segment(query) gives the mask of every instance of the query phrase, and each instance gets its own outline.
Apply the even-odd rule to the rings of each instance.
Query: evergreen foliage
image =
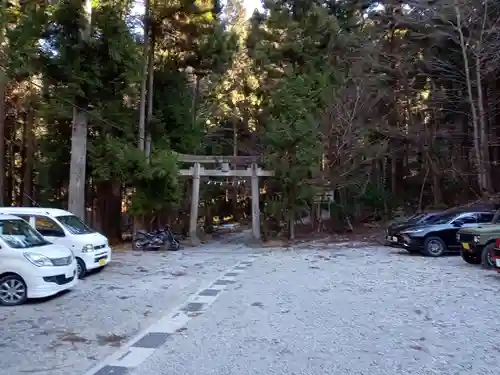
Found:
[[[264,0],[264,11],[247,19],[242,0],[152,0],[145,19],[132,13],[135,3],[131,0],[93,0],[89,39],[82,34],[85,18],[83,0],[3,2],[0,8],[0,140],[0,157],[2,204],[10,204],[67,207],[72,129],[75,109],[88,114],[86,210],[110,233],[117,230],[105,227],[106,217],[122,211],[122,197],[133,215],[147,217],[167,215],[186,218],[177,210],[189,207],[188,185],[178,174],[177,153],[257,155],[277,176],[264,182],[267,194],[266,211],[280,222],[289,222],[317,204],[318,197],[327,192],[335,198],[333,208],[343,216],[362,218],[366,209],[386,216],[397,204],[410,202],[415,207],[448,205],[500,191],[496,176],[500,154],[495,140],[500,135],[498,78],[498,29],[495,24],[500,8],[494,1],[461,2],[441,0],[426,4],[341,0]],[[153,112],[146,122],[140,113],[147,47],[152,48],[153,95],[151,103],[142,101]],[[212,187],[203,208],[221,196],[225,200],[238,189]],[[141,120],[151,138],[149,156],[138,148],[138,137]],[[146,35],[139,31],[144,21],[149,31]],[[240,197],[249,192],[239,188]]]

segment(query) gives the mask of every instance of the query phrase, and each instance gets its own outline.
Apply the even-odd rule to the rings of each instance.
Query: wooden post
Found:
[[[251,166],[252,173],[251,178],[251,186],[252,208],[252,236],[255,241],[260,241],[260,206],[259,202],[260,194],[259,184],[258,167],[257,163],[252,163]]]
[[[190,225],[189,230],[190,240],[193,246],[197,246],[200,242],[197,236],[197,229],[198,215],[199,201],[200,179],[200,163],[194,163],[193,173],[191,206],[190,219]]]

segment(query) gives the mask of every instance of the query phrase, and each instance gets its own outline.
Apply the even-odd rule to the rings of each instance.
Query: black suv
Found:
[[[438,257],[447,252],[460,252],[461,246],[457,241],[456,235],[459,229],[469,227],[474,227],[480,224],[490,222],[494,212],[486,211],[477,212],[465,211],[453,211],[455,212],[444,213],[427,222],[420,225],[412,226],[404,230],[400,233],[401,239],[401,245],[407,250],[411,252],[417,252],[419,251],[428,256]]]
[[[401,232],[410,228],[414,226],[423,224],[433,219],[442,214],[442,212],[421,212],[423,213],[418,213],[411,216],[405,220],[395,222],[388,226],[386,230],[386,239],[387,243],[391,246],[396,246],[401,245],[402,241]]]

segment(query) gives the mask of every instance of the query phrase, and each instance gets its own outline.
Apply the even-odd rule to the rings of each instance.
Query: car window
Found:
[[[19,249],[43,246],[51,243],[47,241],[25,221],[17,219],[18,220],[0,220],[0,238],[8,244],[12,248]]]
[[[24,220],[29,223],[30,221],[30,215],[24,215],[18,214],[14,212],[14,213],[11,212],[7,214],[10,214],[8,215],[16,216]]]
[[[469,215],[467,216],[463,216],[458,219],[458,220],[464,224],[470,224],[477,223],[476,217],[473,215]]]
[[[29,223],[30,219],[30,216],[22,215],[14,215],[18,217],[19,217]]]
[[[457,213],[448,213],[446,214],[438,215],[427,222],[430,224],[446,224],[450,222],[459,216],[459,214]]]
[[[66,215],[62,216],[57,216],[57,218],[62,225],[71,233],[76,235],[94,233],[95,231],[89,227],[81,220],[77,217],[73,215]]]
[[[478,216],[477,221],[478,219],[478,223],[487,223],[491,222],[494,216],[494,214],[492,213],[481,213],[476,216]]]
[[[64,232],[60,226],[56,222],[49,218],[44,216],[35,216],[35,229],[40,232],[43,236],[54,237],[63,237],[65,236]]]

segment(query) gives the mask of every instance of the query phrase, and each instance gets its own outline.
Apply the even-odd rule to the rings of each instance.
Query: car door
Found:
[[[447,237],[446,239],[448,247],[453,248],[460,248],[461,245],[457,242],[456,237],[457,232],[461,229],[466,228],[475,227],[478,225],[477,214],[473,213],[464,214],[456,218],[451,224],[451,229],[447,231]],[[463,225],[455,227],[454,222],[460,221]]]
[[[65,232],[55,221],[48,217],[39,215],[34,215],[34,226],[36,230],[42,234],[44,238],[51,242],[55,244],[64,245]]]

